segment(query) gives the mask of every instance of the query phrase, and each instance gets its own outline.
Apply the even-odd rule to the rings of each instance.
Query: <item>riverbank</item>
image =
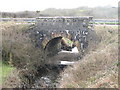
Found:
[[[68,66],[54,66],[44,65],[42,62],[42,58],[43,58],[40,50],[39,50],[32,45],[34,44],[30,42],[30,39],[25,37],[26,33],[25,33],[28,28],[28,24],[27,26],[17,25],[13,23],[6,23],[8,24],[4,24],[2,28],[4,29],[3,33],[4,37],[4,42],[3,42],[5,53],[10,49],[11,42],[12,44],[13,51],[11,51],[12,56],[12,60],[9,56],[8,59],[15,63],[16,67],[21,68],[16,70],[11,73],[7,79],[5,85],[4,83],[4,87],[13,88],[18,87],[29,88],[43,88],[50,87],[71,88],[88,88],[93,87],[97,88],[101,87],[105,87],[117,88],[118,86],[118,81],[117,83],[118,77],[118,72],[117,61],[118,53],[117,55],[118,49],[118,30],[117,26],[101,26],[103,25],[98,26],[98,25],[94,28],[96,32],[100,39],[100,40],[99,44],[93,46],[87,54],[81,59],[76,63],[67,67]],[[76,55],[69,55],[69,58],[66,58],[71,60]],[[11,33],[15,35],[11,37]],[[19,78],[21,79],[22,83],[20,81],[19,83]],[[56,57],[57,58],[53,59],[56,61],[55,59],[60,59]],[[25,32],[23,33],[21,35],[21,32]],[[5,68],[2,69],[6,70]]]
[[[60,88],[102,88],[118,88],[118,53],[118,27],[116,26],[95,26],[95,30],[98,36],[100,37],[101,41],[96,47],[92,47],[94,48],[82,58],[84,59],[79,60],[78,63],[74,64],[73,67],[69,67],[62,72],[61,74],[60,83]]]

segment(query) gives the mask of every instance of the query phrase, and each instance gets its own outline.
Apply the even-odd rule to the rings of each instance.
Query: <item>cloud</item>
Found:
[[[12,12],[21,11],[30,10],[28,11],[43,10],[49,8],[76,8],[82,6],[94,7],[97,6],[107,6],[105,5],[117,6],[119,0],[2,0],[0,3],[0,11],[5,11]]]

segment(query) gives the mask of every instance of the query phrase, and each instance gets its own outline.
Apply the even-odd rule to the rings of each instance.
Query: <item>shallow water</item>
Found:
[[[66,66],[67,65],[60,65],[56,66],[58,65],[54,66],[49,66],[48,64],[46,68],[44,68],[44,72],[42,72],[42,76],[38,76],[38,78],[37,78],[32,86],[32,88],[53,88],[58,87],[59,84],[57,79],[59,78],[60,71],[61,73],[62,71]],[[41,73],[40,71],[39,73]]]
[[[58,53],[79,53],[78,49],[79,48],[76,47],[72,48],[72,51],[69,51],[63,50]]]
[[[34,88],[57,88],[59,85],[58,79],[60,78],[60,74],[66,67],[75,63],[76,62],[72,60],[75,60],[72,58],[75,58],[79,56],[79,52],[77,48],[78,47],[75,47],[71,50],[73,51],[63,51],[63,50],[60,52],[55,57],[50,59],[52,63],[48,64],[50,63],[48,63],[43,67],[39,67],[38,70],[38,74],[37,74],[35,79],[32,85],[30,87],[28,84],[28,89],[29,87]],[[57,63],[53,64],[53,62],[56,62],[54,61],[58,61]],[[48,58],[47,61],[48,62]]]

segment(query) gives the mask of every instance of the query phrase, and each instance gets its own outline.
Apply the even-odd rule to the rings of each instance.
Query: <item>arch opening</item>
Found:
[[[49,41],[46,45],[44,49],[46,55],[49,56],[53,56],[57,54],[59,54],[57,53],[61,51],[66,52],[70,52],[68,53],[73,52],[77,52],[75,51],[80,52],[78,50],[78,46],[77,48],[75,42],[67,38],[60,36],[58,37],[53,38],[50,40]]]

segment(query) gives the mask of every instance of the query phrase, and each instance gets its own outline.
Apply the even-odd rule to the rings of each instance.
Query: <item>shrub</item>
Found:
[[[19,74],[23,81],[24,81],[23,77],[28,76],[28,78],[31,74],[31,72],[33,77],[37,72],[37,67],[42,66],[40,65],[44,65],[43,53],[40,49],[35,47],[33,43],[32,44],[30,37],[29,39],[29,34],[25,32],[31,27],[30,25],[26,25],[22,24],[21,25],[17,25],[14,23],[4,23],[1,25],[2,29],[2,48],[3,46],[2,53],[2,59],[7,61],[10,64],[14,66],[19,70]]]

